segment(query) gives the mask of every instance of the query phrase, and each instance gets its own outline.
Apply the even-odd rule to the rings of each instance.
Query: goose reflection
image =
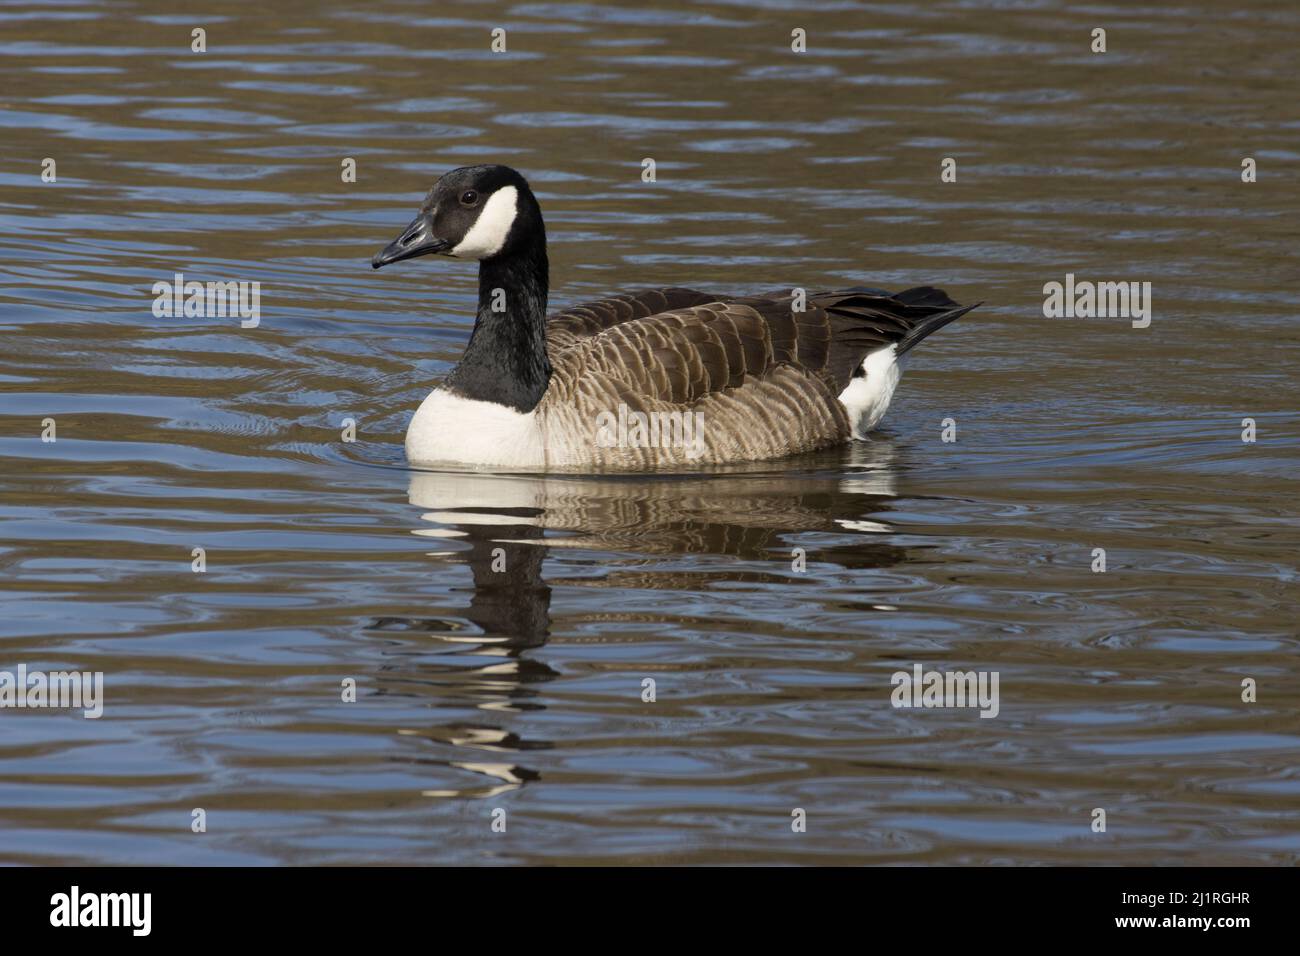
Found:
[[[905,560],[905,550],[889,542],[889,527],[880,514],[896,494],[895,447],[885,439],[778,462],[691,474],[593,476],[412,472],[408,499],[421,513],[421,524],[411,532],[436,544],[428,556],[469,566],[474,584],[461,619],[388,617],[373,622],[372,630],[412,632],[460,645],[452,666],[458,668],[457,689],[471,690],[476,709],[509,713],[540,709],[538,685],[558,677],[558,672],[528,652],[544,645],[551,631],[551,586],[544,574],[545,559],[558,549],[586,549],[610,556],[606,574],[551,578],[560,585],[575,587],[609,586],[669,592],[694,589],[711,582],[797,583],[791,564],[796,535],[821,532],[835,535],[824,547],[803,544],[809,561],[855,571],[891,567]],[[401,732],[506,760],[453,761],[452,766],[492,778],[486,788],[426,791],[429,796],[484,796],[520,787],[539,775],[509,758],[550,745],[486,723],[461,723]],[[682,555],[728,556],[740,559],[730,570],[711,561],[707,570],[667,570],[651,559]]]

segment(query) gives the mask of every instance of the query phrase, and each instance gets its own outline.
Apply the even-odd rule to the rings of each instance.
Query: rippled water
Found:
[[[1300,856],[1295,379],[1298,119],[1294,3],[1098,5],[825,3],[589,4],[207,4],[197,17],[162,3],[0,4],[0,596],[0,670],[77,668],[105,673],[105,716],[0,709],[0,861],[126,863],[809,862],[1292,863]],[[934,283],[983,307],[921,346],[876,441],[803,458],[708,473],[597,478],[419,474],[405,468],[400,439],[413,408],[464,347],[476,299],[473,267],[429,260],[373,274],[368,257],[406,223],[427,186],[446,168],[489,160],[519,166],[539,191],[551,239],[553,305],[664,283],[724,291]],[[914,666],[998,672],[1001,712],[893,709],[890,676]],[[1042,286],[1065,276],[1152,283],[1153,321],[1044,318]],[[153,317],[151,286],[179,271],[191,280],[260,280],[262,320]],[[1090,53],[1092,28],[1108,29],[1108,53]],[[192,28],[207,30],[207,53],[190,52]],[[1256,159],[1258,182],[1241,182],[1242,158]],[[957,160],[957,182],[939,181],[944,157]],[[807,53],[790,51],[793,28],[807,30]],[[207,833],[191,833],[192,809],[207,811]],[[490,52],[495,27],[506,28],[507,53]],[[357,182],[340,181],[343,158],[357,160]]]

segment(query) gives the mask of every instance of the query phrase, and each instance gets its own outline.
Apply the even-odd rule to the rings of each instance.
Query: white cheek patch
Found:
[[[517,208],[517,189],[512,184],[499,189],[489,197],[473,226],[457,246],[451,249],[449,254],[455,257],[481,259],[487,258],[499,252],[503,246],[516,216]]]

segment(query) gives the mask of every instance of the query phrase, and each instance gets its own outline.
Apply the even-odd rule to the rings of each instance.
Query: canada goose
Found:
[[[431,253],[480,260],[478,313],[465,353],[444,382],[421,403],[408,428],[405,447],[410,462],[545,470],[589,467],[641,469],[662,465],[754,461],[808,451],[866,435],[885,415],[900,375],[900,359],[923,338],[967,312],[938,289],[923,287],[892,294],[866,287],[806,295],[802,304],[791,290],[753,297],[724,297],[682,288],[653,289],[578,305],[547,317],[548,265],[544,224],[538,203],[523,176],[505,165],[483,165],[454,169],[439,178],[406,230],[372,259],[373,268]]]

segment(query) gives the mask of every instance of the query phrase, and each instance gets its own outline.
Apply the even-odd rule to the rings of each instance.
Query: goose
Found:
[[[404,447],[411,465],[539,471],[584,469],[643,470],[666,466],[723,464],[773,459],[867,437],[885,415],[902,372],[902,361],[921,340],[969,311],[935,287],[918,287],[894,294],[864,286],[814,294],[791,288],[759,296],[721,296],[684,288],[651,289],[583,303],[547,316],[549,271],[544,223],[538,201],[521,173],[504,165],[475,165],[441,175],[402,234],[371,258],[373,268],[431,254],[479,261],[478,313],[464,353],[447,378],[422,401],[409,424]]]

